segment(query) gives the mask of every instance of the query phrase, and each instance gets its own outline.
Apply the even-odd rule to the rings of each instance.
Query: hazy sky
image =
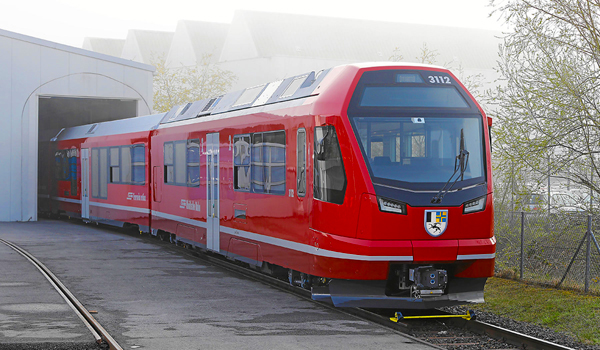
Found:
[[[402,22],[501,30],[501,24],[496,17],[489,18],[488,14],[492,11],[487,0],[358,0],[351,1],[327,0],[173,0],[156,1],[122,0],[101,0],[94,2],[87,0],[10,0],[10,6],[4,6],[4,10],[0,12],[0,29],[11,31],[81,48],[84,37],[96,37],[125,39],[128,29],[141,29],[167,31],[174,31],[178,20],[191,20],[230,23],[236,9],[303,14],[321,16],[364,19],[391,22]]]

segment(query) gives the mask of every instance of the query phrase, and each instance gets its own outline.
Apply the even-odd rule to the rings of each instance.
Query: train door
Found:
[[[82,188],[81,192],[81,214],[83,219],[89,219],[89,178],[90,180],[89,171],[89,149],[81,148],[81,184]]]
[[[219,242],[220,236],[219,202],[219,133],[213,133],[211,134],[207,134],[207,147],[206,151],[207,157],[207,249],[218,252],[220,248]]]
[[[153,176],[152,180],[153,188],[152,187],[153,193],[153,198],[154,202],[156,202],[160,203],[162,200],[162,192],[163,174],[162,167],[156,166],[154,167],[153,168]]]

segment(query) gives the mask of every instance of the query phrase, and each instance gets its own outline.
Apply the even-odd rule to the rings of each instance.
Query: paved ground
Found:
[[[431,349],[426,346],[374,324],[354,318],[252,280],[247,279],[144,240],[134,235],[96,226],[64,221],[41,221],[29,223],[0,223],[0,238],[13,242],[31,253],[52,270],[89,310],[98,310],[96,318],[125,349],[319,349]],[[36,276],[34,268],[23,258],[4,245],[0,245],[0,344],[58,340],[84,342],[93,340],[59,296],[41,275]]]
[[[47,341],[87,342],[91,344],[94,340],[91,334],[81,321],[52,286],[40,273],[35,266],[18,253],[4,244],[0,244],[0,342],[7,341],[14,343],[25,343]]]

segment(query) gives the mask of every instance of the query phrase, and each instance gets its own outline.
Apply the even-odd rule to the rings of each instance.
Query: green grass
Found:
[[[485,288],[485,303],[477,305],[474,309],[493,313],[520,321],[542,325],[551,329],[571,334],[581,342],[600,345],[600,296],[586,295],[572,291],[553,289],[500,278],[489,278]]]

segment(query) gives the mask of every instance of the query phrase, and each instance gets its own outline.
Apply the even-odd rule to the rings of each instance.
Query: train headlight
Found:
[[[406,215],[407,211],[406,206],[406,204],[401,202],[395,201],[380,197],[377,197],[380,210],[384,212],[388,212]]]
[[[466,214],[481,211],[485,209],[485,207],[487,196],[485,196],[463,203],[463,213]]]

